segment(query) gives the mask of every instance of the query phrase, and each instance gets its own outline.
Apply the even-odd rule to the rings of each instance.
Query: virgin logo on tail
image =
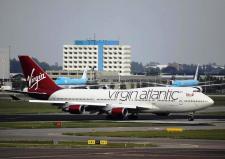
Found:
[[[46,78],[45,74],[43,73],[37,76],[33,77],[33,74],[35,70],[33,67],[30,77],[29,74],[27,78],[28,84],[29,89],[34,88],[32,87],[36,86],[35,89],[36,91],[38,89],[38,85],[40,81]]]

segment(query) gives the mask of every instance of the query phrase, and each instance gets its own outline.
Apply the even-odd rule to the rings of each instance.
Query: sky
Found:
[[[57,62],[62,66],[63,48],[63,44],[73,44],[75,40],[80,40],[95,39],[105,40],[120,40],[120,44],[131,45],[132,51],[132,61],[141,62],[145,64],[151,61],[155,61],[164,64],[171,62],[175,62],[189,64],[206,64],[214,62],[221,65],[225,65],[225,0],[0,0],[0,48],[6,48],[10,46],[11,50],[11,58],[17,57],[17,55],[26,54],[37,58],[41,61],[45,61],[51,64]]]

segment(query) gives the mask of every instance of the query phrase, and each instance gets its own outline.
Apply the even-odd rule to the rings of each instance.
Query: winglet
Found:
[[[198,72],[199,64],[197,66],[195,75],[194,80],[197,80],[198,76]]]

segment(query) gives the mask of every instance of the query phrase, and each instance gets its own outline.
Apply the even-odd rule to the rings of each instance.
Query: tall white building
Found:
[[[63,70],[83,70],[87,67],[90,69],[95,68],[95,70],[102,71],[110,71],[117,72],[121,75],[130,75],[131,69],[130,70],[131,64],[131,47],[128,45],[119,45],[119,41],[105,40],[76,40],[74,45],[64,45],[63,50]]]

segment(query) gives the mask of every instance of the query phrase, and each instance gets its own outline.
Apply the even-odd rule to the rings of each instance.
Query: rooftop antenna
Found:
[[[6,76],[10,77],[10,63],[11,50],[11,45],[9,45],[9,60],[8,58],[9,62],[9,66],[8,70],[9,68],[8,72],[9,74]]]
[[[95,45],[96,38],[96,34],[94,32],[94,37],[93,41],[94,39],[94,43]]]

